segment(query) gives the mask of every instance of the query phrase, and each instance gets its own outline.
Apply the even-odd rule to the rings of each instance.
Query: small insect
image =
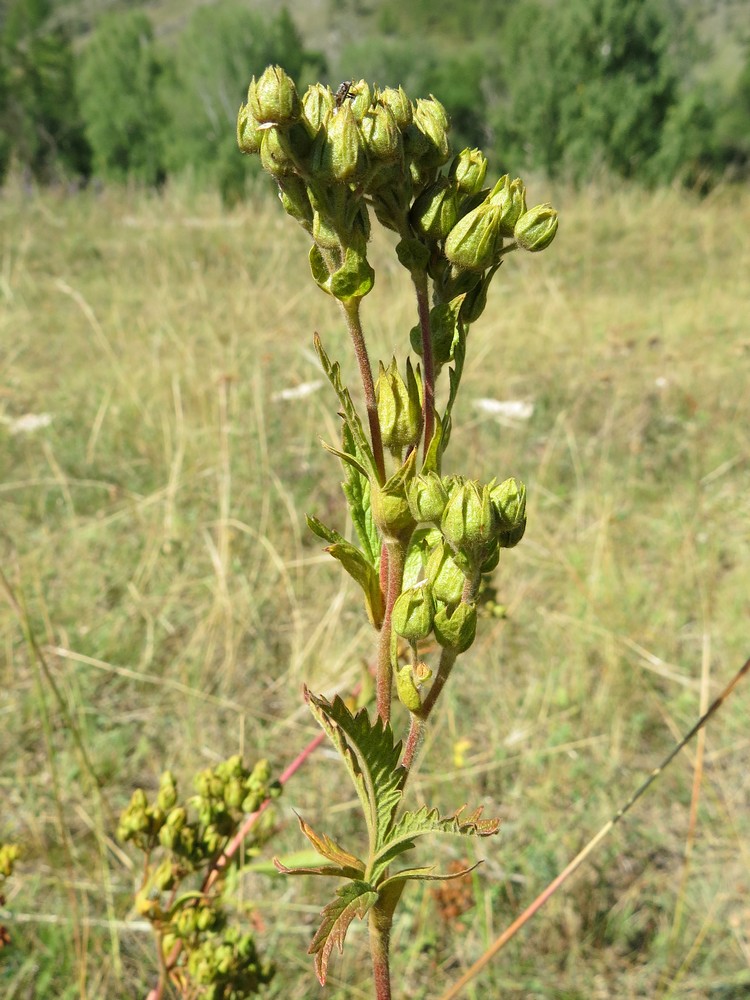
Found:
[[[338,110],[343,104],[346,99],[355,100],[356,94],[352,90],[353,81],[347,80],[340,84],[334,96],[336,110]]]

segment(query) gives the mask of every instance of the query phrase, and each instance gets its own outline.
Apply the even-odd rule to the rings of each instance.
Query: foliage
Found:
[[[242,196],[248,163],[237,157],[233,136],[237,110],[246,92],[248,72],[260,72],[268,62],[280,61],[289,66],[291,74],[300,81],[322,70],[322,57],[306,48],[299,32],[285,8],[272,17],[254,12],[237,0],[222,0],[216,4],[196,8],[179,37],[162,89],[162,96],[170,118],[164,134],[166,166],[171,175],[189,171],[199,178],[217,184],[228,202]]]
[[[150,21],[143,12],[132,11],[111,14],[101,19],[82,52],[76,81],[87,137],[93,153],[94,169],[97,175],[108,180],[124,181],[129,178],[148,185],[156,184],[164,180],[164,133],[166,115],[158,93],[158,85],[163,65],[156,51]]]
[[[0,40],[0,179],[12,158],[20,169],[35,180],[48,182],[68,177],[87,176],[90,170],[90,151],[85,138],[74,83],[74,58],[70,38],[63,28],[50,20],[52,5],[41,0],[28,4],[23,0],[12,0],[5,13]]]
[[[627,178],[642,175],[659,147],[659,137],[670,107],[675,103],[677,80],[669,53],[670,25],[664,6],[655,0],[577,0],[563,4],[547,4],[538,0],[520,3],[509,18],[503,48],[503,74],[504,92],[494,116],[497,155],[503,164],[523,164],[544,170],[547,174],[569,176],[581,182],[601,168]]]

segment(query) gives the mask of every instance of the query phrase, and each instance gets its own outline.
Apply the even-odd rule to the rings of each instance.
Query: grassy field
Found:
[[[5,998],[139,998],[154,980],[154,948],[131,911],[135,860],[113,839],[117,815],[138,783],[152,788],[166,766],[182,779],[234,752],[268,756],[277,774],[317,731],[301,700],[302,682],[326,693],[351,690],[374,646],[358,597],[304,525],[306,511],[344,530],[338,465],[318,444],[337,437],[335,402],[326,385],[296,399],[278,394],[321,379],[310,345],[314,329],[354,383],[354,362],[335,306],[308,278],[305,235],[264,196],[226,215],[214,199],[118,193],[31,196],[8,190],[0,202],[0,565],[24,613],[0,599],[0,839],[21,843],[24,854],[5,895],[13,946],[0,952],[0,991]],[[464,912],[450,919],[432,889],[408,888],[394,929],[395,996],[435,1000],[626,799],[750,653],[750,239],[750,194],[722,189],[703,202],[672,192],[550,190],[536,183],[532,200],[552,198],[562,214],[558,239],[543,257],[510,257],[496,280],[486,314],[474,330],[446,470],[523,478],[529,488],[529,526],[524,542],[502,560],[495,582],[506,615],[480,622],[480,637],[450,680],[410,796],[450,811],[466,801],[504,819],[499,837],[479,843],[437,840],[414,858],[486,860],[465,887]],[[464,993],[467,998],[738,1000],[750,996],[750,688],[741,689],[585,867]],[[370,997],[366,936],[357,926],[324,994],[305,954],[324,897],[318,885],[256,874],[243,882],[243,900],[257,907],[260,946],[278,962],[272,998]],[[323,748],[289,784],[275,812],[277,831],[268,856],[302,847],[294,811],[336,837],[357,836],[356,811],[340,762]],[[376,287],[363,309],[373,360],[405,349],[414,314],[405,275],[375,240]],[[530,419],[505,424],[477,402],[486,398],[533,403]],[[26,620],[45,664],[30,652],[22,622]]]

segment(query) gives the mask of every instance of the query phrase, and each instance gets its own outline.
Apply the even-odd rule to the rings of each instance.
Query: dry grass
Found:
[[[9,604],[1,604],[0,837],[21,843],[25,852],[8,897],[15,946],[1,956],[0,983],[7,998],[141,996],[154,970],[150,941],[130,920],[131,861],[113,840],[114,818],[136,784],[151,786],[166,766],[182,777],[232,752],[268,756],[279,771],[315,732],[299,702],[302,681],[327,692],[352,686],[373,644],[357,599],[304,527],[305,511],[343,527],[337,468],[317,442],[337,436],[332,398],[325,388],[293,401],[273,394],[320,378],[309,348],[315,328],[352,378],[354,369],[337,313],[307,276],[305,235],[263,197],[231,214],[174,190],[162,199],[127,193],[3,197],[0,283],[0,559],[45,662],[35,657]],[[748,399],[750,264],[750,196],[727,190],[700,204],[674,192],[556,192],[563,219],[558,241],[545,256],[507,261],[485,317],[475,330],[449,458],[450,468],[481,477],[519,475],[530,487],[530,530],[497,571],[496,584],[507,616],[486,620],[439,712],[410,794],[444,808],[479,802],[505,819],[502,835],[480,847],[447,841],[433,845],[441,869],[464,853],[487,860],[474,877],[464,914],[443,921],[444,904],[428,890],[409,889],[395,929],[396,996],[436,998],[607,819],[750,652],[750,405]],[[688,749],[589,865],[503,953],[466,997],[562,998],[750,998],[750,866],[748,692],[741,690],[709,729],[704,746]],[[244,884],[245,901],[256,903],[281,969],[269,995],[287,998],[318,996],[305,950],[323,897],[319,886],[255,876]],[[291,785],[279,807],[276,853],[301,847],[292,808],[343,840],[359,833],[339,762],[322,752]],[[364,310],[373,359],[403,350],[414,318],[406,282],[376,240],[377,286]],[[334,963],[330,997],[369,997],[365,936],[355,931],[343,961]],[[474,404],[485,397],[533,402],[531,420],[505,426]],[[13,421],[25,414],[51,414],[49,426],[15,434]],[[701,752],[702,783],[692,787]]]

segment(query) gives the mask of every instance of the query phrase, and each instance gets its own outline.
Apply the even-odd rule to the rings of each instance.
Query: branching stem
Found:
[[[392,669],[391,658],[392,626],[391,622],[393,607],[401,591],[405,558],[405,547],[399,540],[391,540],[386,543],[385,550],[387,554],[387,584],[385,596],[385,611],[379,639],[377,670],[377,706],[378,714],[384,723],[389,723],[392,692]]]
[[[340,302],[346,319],[347,326],[353,345],[362,383],[369,424],[373,453],[381,486],[386,481],[384,453],[374,385],[369,357],[360,319],[360,301],[357,297]]]

